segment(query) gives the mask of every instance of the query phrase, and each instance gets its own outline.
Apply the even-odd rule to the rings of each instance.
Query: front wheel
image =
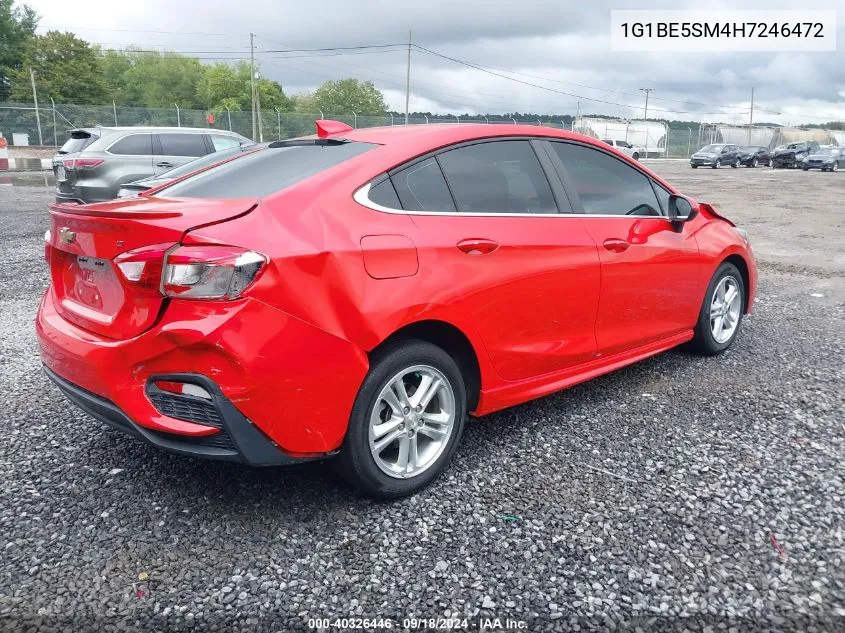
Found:
[[[460,440],[467,411],[467,395],[462,375],[454,359],[439,347],[424,341],[409,339],[395,342],[373,355],[370,370],[361,387],[353,407],[346,436],[338,459],[341,472],[354,486],[370,496],[389,499],[414,494],[433,482],[447,466]]]
[[[758,160],[756,157],[752,160],[751,165],[752,168],[756,168],[758,165]]]
[[[831,171],[834,172],[838,171],[839,167],[837,162],[834,162],[831,168]]]
[[[640,157],[639,153],[635,152],[632,156],[632,158],[636,161],[638,161]]]
[[[732,168],[738,168],[738,167],[740,163],[740,159],[738,157],[731,165]]]
[[[691,351],[703,355],[710,356],[720,354],[730,347],[738,333],[744,308],[746,291],[741,274],[735,265],[725,262],[718,268],[709,285],[702,304],[693,339],[690,344]]]
[[[722,160],[718,159],[713,163],[712,168],[715,169],[721,167],[721,161]]]

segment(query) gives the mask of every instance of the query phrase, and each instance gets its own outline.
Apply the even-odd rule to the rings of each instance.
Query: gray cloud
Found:
[[[362,0],[325,0],[309,3],[260,0],[235,6],[230,0],[204,0],[200,3],[178,3],[162,0],[119,4],[104,0],[88,0],[84,13],[76,3],[56,3],[52,0],[30,0],[48,26],[75,30],[84,38],[111,46],[135,45],[174,50],[218,51],[220,57],[248,56],[248,32],[256,32],[262,74],[281,82],[288,92],[311,90],[325,80],[349,76],[373,80],[396,110],[404,108],[405,51],[398,49],[391,52],[314,58],[295,58],[265,51],[287,48],[315,48],[404,42],[411,27],[416,43],[444,54],[490,67],[515,71],[540,78],[512,75],[521,81],[538,84],[570,95],[529,87],[414,50],[412,57],[412,109],[446,112],[497,113],[512,111],[544,113],[600,113],[624,116],[642,116],[642,98],[638,87],[655,87],[649,105],[649,115],[704,120],[746,121],[751,89],[754,85],[758,112],[754,119],[796,123],[845,118],[845,57],[840,53],[743,54],[714,52],[709,55],[610,52],[609,42],[610,8],[625,8],[617,1],[567,2],[544,0],[461,2],[439,0],[402,4]],[[794,3],[756,0],[742,3],[714,2],[708,8],[795,9]],[[696,2],[652,0],[647,8],[701,8]],[[838,12],[840,49],[845,41],[845,11]],[[828,3],[804,3],[801,8],[830,8]]]

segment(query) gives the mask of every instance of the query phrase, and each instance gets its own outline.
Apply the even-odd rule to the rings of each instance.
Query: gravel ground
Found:
[[[69,405],[41,373],[31,322],[47,274],[40,258],[49,188],[0,186],[0,383],[5,405],[0,416],[0,631],[309,630],[309,617],[390,617],[399,631],[404,617],[466,616],[468,628],[478,630],[487,617],[522,621],[526,630],[812,630],[845,630],[845,412],[842,359],[845,352],[845,287],[839,267],[841,235],[831,237],[825,225],[799,225],[790,209],[768,206],[784,249],[817,251],[806,269],[762,240],[759,302],[732,349],[720,358],[702,359],[674,351],[570,390],[470,423],[451,469],[433,486],[414,498],[383,504],[360,498],[324,464],[275,469],[254,469],[169,455],[111,431]],[[751,172],[691,170],[682,163],[657,167],[704,200],[710,187],[726,215],[755,217],[727,187],[743,176],[770,195],[793,196],[796,182],[845,181],[841,175],[790,173],[775,181]],[[750,227],[752,240],[769,230],[760,219]],[[842,222],[841,195],[826,208]]]

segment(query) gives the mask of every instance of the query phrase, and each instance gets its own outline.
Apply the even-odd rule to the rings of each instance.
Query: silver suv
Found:
[[[62,147],[53,159],[53,168],[56,178],[56,199],[60,202],[88,203],[116,199],[120,185],[156,175],[210,153],[252,142],[240,135],[229,131],[197,128],[113,127],[97,127],[71,130],[71,137]]]

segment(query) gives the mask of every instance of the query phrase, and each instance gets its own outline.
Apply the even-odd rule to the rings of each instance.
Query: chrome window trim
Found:
[[[432,211],[407,211],[403,209],[395,209],[383,206],[370,200],[368,195],[373,183],[369,182],[355,190],[352,198],[359,204],[372,210],[391,214],[406,215],[461,217],[517,217],[521,218],[530,217],[551,217],[590,218],[627,218],[640,220],[646,219],[670,221],[666,215],[655,216],[633,216],[610,214],[555,213],[540,214],[536,213],[486,213],[446,211],[442,212]]]

